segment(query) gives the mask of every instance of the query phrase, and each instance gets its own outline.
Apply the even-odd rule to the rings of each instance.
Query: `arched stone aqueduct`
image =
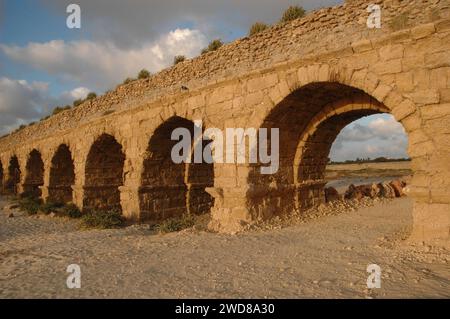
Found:
[[[256,61],[247,69],[223,68],[220,77],[182,82],[190,89],[183,91],[175,81],[170,92],[156,96],[127,96],[115,104],[114,111],[91,116],[70,128],[60,128],[55,123],[44,129],[31,127],[0,140],[1,176],[3,187],[10,191],[31,192],[49,200],[73,202],[81,208],[121,209],[126,217],[133,220],[158,220],[188,212],[196,213],[211,212],[211,228],[220,231],[235,231],[247,223],[315,205],[323,201],[324,173],[331,145],[341,129],[356,119],[375,113],[391,113],[404,126],[409,138],[409,152],[414,173],[410,195],[414,199],[412,240],[448,242],[450,230],[450,27],[449,6],[443,1],[409,1],[403,10],[419,8],[437,9],[441,17],[434,20],[418,15],[413,25],[401,30],[367,30],[363,24],[349,26],[352,37],[338,42],[337,25],[324,31],[321,46],[310,53],[296,54],[296,50],[308,47],[299,40],[285,42],[296,49],[276,54],[283,58]],[[258,164],[174,164],[170,158],[170,149],[175,142],[170,140],[170,132],[177,127],[192,129],[194,120],[202,120],[205,128],[280,128],[280,168],[275,175],[261,175]],[[365,17],[364,1],[353,1],[345,6],[326,10],[330,15],[360,10],[356,14]],[[295,24],[288,27],[290,37],[303,27]],[[380,3],[385,8],[397,1],[385,1]],[[213,59],[221,50],[202,59]],[[32,135],[38,129],[45,132],[39,136]],[[93,106],[87,104],[81,111]]]

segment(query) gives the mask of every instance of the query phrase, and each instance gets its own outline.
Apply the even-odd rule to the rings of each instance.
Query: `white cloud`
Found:
[[[403,126],[390,115],[385,114],[381,115],[373,115],[354,122],[345,127],[340,133],[333,144],[330,154],[331,158],[336,161],[352,160],[358,158],[375,158],[380,157],[401,158],[408,157],[407,152],[407,144],[408,140]]]
[[[0,49],[11,59],[44,71],[61,79],[74,80],[84,85],[102,90],[106,90],[119,83],[127,77],[136,76],[139,70],[145,68],[153,72],[157,71],[171,64],[175,55],[183,55],[190,57],[197,55],[207,42],[206,38],[199,30],[177,29],[163,36],[154,42],[135,49],[122,49],[116,46],[112,42],[104,43],[98,43],[85,40],[66,42],[62,40],[55,40],[44,43],[29,43],[26,47],[0,45]]]
[[[48,87],[47,83],[41,83],[37,82],[29,83],[24,80],[13,80],[3,77],[0,80],[0,110],[1,114],[0,121],[0,132],[3,133],[10,127],[34,119],[44,113],[43,105],[45,104]]]
[[[344,2],[344,0],[304,0],[300,1],[284,0],[168,0],[161,1],[148,0],[79,0],[75,2],[81,6],[82,28],[83,32],[87,31],[97,42],[111,41],[121,48],[137,48],[144,42],[155,39],[159,36],[181,25],[202,30],[210,39],[220,37],[226,40],[230,37],[239,36],[246,33],[252,23],[259,21],[270,23],[276,22],[288,6],[298,4],[309,10],[325,6],[332,6]],[[59,13],[65,12],[67,1],[39,0],[43,7]]]
[[[83,87],[77,88],[71,91],[65,92],[56,97],[52,96],[49,92],[49,83],[35,82],[29,83],[25,80],[17,80],[1,77],[0,80],[0,134],[4,134],[16,128],[20,125],[35,121],[48,114],[56,105],[62,105],[71,104],[73,100],[80,98],[84,98],[89,90]]]
[[[352,126],[348,126],[342,130],[339,137],[347,141],[365,141],[369,140],[374,137],[374,133],[370,128],[365,125],[355,122]]]
[[[385,138],[388,139],[400,135],[405,134],[405,131],[402,125],[398,122],[397,122],[393,116],[387,118],[383,118],[379,117],[375,119],[368,124],[368,127],[373,133],[381,138]]]
[[[66,91],[62,93],[60,99],[63,100],[68,100],[70,105],[70,101],[79,100],[77,99],[82,99],[86,98],[86,97],[90,91],[88,88],[84,87],[79,87],[70,91]],[[68,103],[63,103],[66,104]]]

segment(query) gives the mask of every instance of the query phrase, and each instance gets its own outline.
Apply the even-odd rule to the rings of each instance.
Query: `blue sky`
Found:
[[[64,11],[51,10],[38,1],[34,0],[24,0],[14,1],[8,0],[3,2],[3,12],[0,28],[0,43],[6,45],[25,46],[31,42],[42,43],[57,39],[64,39],[65,41],[78,40],[89,37],[88,33],[86,29],[69,29],[65,26],[67,15]],[[45,72],[31,67],[25,63],[21,63],[9,58],[0,49],[0,75],[15,79],[25,79],[29,82],[40,81],[51,83],[49,89],[51,94],[56,95],[61,91],[71,89],[77,83],[61,83]]]
[[[0,122],[0,133],[4,134],[22,124],[36,120],[48,114],[57,105],[71,104],[73,100],[84,97],[90,90],[101,94],[127,78],[134,76],[143,67],[155,72],[170,65],[175,55],[182,54],[191,57],[198,55],[211,39],[220,38],[227,42],[246,35],[249,27],[255,21],[272,23],[278,20],[284,8],[294,4],[301,4],[308,10],[341,3],[341,0],[308,0],[302,1],[274,0],[167,0],[163,1],[149,0],[0,0],[0,111],[2,115]],[[336,160],[358,157],[371,157],[382,156],[405,157],[406,136],[388,114],[362,119],[344,129],[333,146],[331,157]],[[66,6],[71,3],[77,3],[81,6],[82,29],[67,29],[66,24]],[[390,139],[386,136],[375,136],[380,131],[393,133]],[[355,137],[364,130],[365,141]]]

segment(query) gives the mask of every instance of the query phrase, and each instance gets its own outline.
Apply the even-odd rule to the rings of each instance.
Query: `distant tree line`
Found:
[[[408,158],[392,158],[382,157],[378,157],[374,159],[366,158],[356,158],[355,160],[337,161],[333,161],[329,158],[328,164],[355,164],[372,163],[393,162],[398,162],[409,161],[412,159]]]

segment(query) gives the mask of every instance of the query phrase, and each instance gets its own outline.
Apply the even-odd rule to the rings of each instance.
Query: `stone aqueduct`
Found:
[[[410,195],[414,199],[412,240],[448,242],[450,229],[450,6],[448,1],[431,0],[413,1],[369,1],[382,5],[382,29],[367,29],[367,1],[354,0],[337,7],[318,10],[304,18],[282,26],[276,26],[255,36],[238,40],[220,49],[162,71],[150,78],[122,85],[100,97],[0,139],[0,149],[2,186],[10,191],[33,192],[46,200],[71,201],[83,209],[100,208],[119,208],[127,218],[134,220],[158,220],[188,212],[211,212],[211,228],[220,231],[234,231],[249,222],[317,204],[323,201],[324,171],[331,145],[341,129],[358,118],[375,113],[391,113],[402,123],[409,136],[409,152],[414,173]],[[192,128],[195,119],[203,120],[204,128],[249,127],[276,127],[280,129],[280,169],[275,175],[261,175],[258,164],[174,164],[170,158],[170,150],[174,142],[170,140],[170,132],[176,127]]]

